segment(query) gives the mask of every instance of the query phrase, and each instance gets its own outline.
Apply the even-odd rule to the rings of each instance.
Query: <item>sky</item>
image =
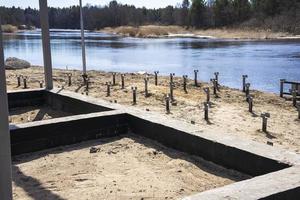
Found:
[[[165,7],[169,5],[171,5],[175,6],[180,2],[183,0],[116,0],[120,3],[125,4],[135,5],[137,7],[142,7],[144,6],[148,8],[158,8]],[[13,6],[18,7],[25,8],[29,6],[33,8],[38,8],[39,3],[39,0],[0,0],[0,6],[12,7]],[[79,4],[79,0],[48,0],[48,6],[55,7],[68,7],[72,5],[77,5]],[[82,0],[83,4],[84,5],[88,4],[97,5],[106,5],[112,0]]]

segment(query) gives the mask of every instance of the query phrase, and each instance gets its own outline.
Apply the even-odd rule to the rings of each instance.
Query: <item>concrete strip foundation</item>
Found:
[[[145,112],[133,107],[128,107],[115,104],[69,92],[54,90],[50,91],[38,90],[32,90],[32,91],[9,93],[10,108],[17,106],[27,105],[31,102],[50,105],[52,107],[61,110],[67,110],[75,115],[73,116],[23,124],[19,125],[11,125],[12,151],[13,155],[31,152],[103,137],[110,137],[125,134],[129,132],[143,136],[157,141],[168,147],[194,155],[198,156],[230,169],[234,169],[247,174],[255,178],[243,181],[185,198],[186,200],[204,199],[298,199],[300,190],[300,157],[295,153],[251,141],[245,140],[231,136],[220,137],[220,134],[199,132],[195,126],[180,121],[167,119],[166,117],[149,112]]]

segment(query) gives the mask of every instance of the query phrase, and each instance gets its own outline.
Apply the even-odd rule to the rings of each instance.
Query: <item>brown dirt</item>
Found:
[[[10,123],[17,124],[25,123],[29,122],[38,121],[56,118],[63,117],[71,115],[70,113],[63,112],[58,110],[54,110],[51,108],[47,106],[35,106],[33,107],[25,107],[12,109],[10,112],[9,121]]]
[[[293,107],[291,102],[281,98],[278,95],[256,91],[250,91],[254,98],[254,114],[248,113],[248,105],[245,101],[245,94],[238,90],[225,87],[221,87],[221,91],[218,99],[212,95],[211,100],[213,104],[209,114],[210,120],[208,124],[203,118],[203,103],[206,98],[202,88],[209,85],[203,82],[201,88],[195,88],[190,79],[188,87],[188,94],[184,93],[181,86],[182,78],[175,78],[176,85],[175,94],[177,105],[171,107],[171,114],[167,116],[173,118],[189,122],[194,121],[199,130],[219,133],[221,137],[227,134],[260,142],[265,144],[269,141],[273,142],[275,147],[280,147],[300,153],[300,120],[296,120],[298,115],[296,108]],[[106,87],[105,83],[112,80],[110,73],[95,71],[90,71],[89,74],[91,81],[89,95],[98,98],[104,99],[111,102],[116,101],[121,104],[131,106],[132,102],[132,97],[131,86],[138,86],[138,103],[136,106],[142,109],[161,113],[165,115],[165,96],[169,92],[168,85],[169,77],[159,77],[159,86],[154,85],[153,76],[150,77],[149,91],[151,92],[151,97],[145,98],[143,93],[144,83],[144,75],[130,74],[126,74],[126,90],[120,90],[120,74],[117,75],[117,85],[112,88],[111,97],[106,97]],[[80,71],[54,70],[54,82],[56,87],[61,87],[65,85],[64,89],[84,94],[84,89],[81,85],[82,81]],[[39,87],[38,81],[43,79],[43,68],[33,67],[31,68],[18,71],[7,71],[7,81],[9,90],[16,90],[16,75],[22,75],[30,77],[28,85],[32,88]],[[262,120],[259,115],[263,112],[268,112],[272,115],[268,122],[268,126],[269,134],[261,132]],[[66,86],[67,81],[67,73],[73,73],[73,85],[70,87]]]
[[[122,137],[97,140],[60,148],[19,156],[14,158],[13,167],[13,195],[15,200],[40,199],[46,200],[61,199],[73,199],[71,200],[87,199],[91,200],[95,199],[139,199],[177,199],[189,195],[229,184],[238,181],[251,178],[236,171],[226,169],[197,157],[176,151],[163,146],[151,140],[134,135],[129,135]],[[99,152],[91,154],[90,149],[91,146],[98,148]]]

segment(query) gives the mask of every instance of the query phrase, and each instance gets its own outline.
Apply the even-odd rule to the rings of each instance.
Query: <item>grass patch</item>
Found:
[[[2,25],[1,27],[3,32],[8,33],[13,33],[17,31],[19,29],[15,26],[11,25],[7,24],[8,25]]]

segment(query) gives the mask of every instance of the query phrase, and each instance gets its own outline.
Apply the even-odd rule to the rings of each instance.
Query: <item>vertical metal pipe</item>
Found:
[[[43,52],[44,66],[44,71],[45,79],[46,89],[50,90],[53,89],[52,69],[51,49],[50,43],[49,24],[48,17],[48,13],[47,0],[39,0],[40,14],[40,19],[42,35]]]
[[[170,97],[168,94],[166,98],[165,97],[166,103],[166,113],[169,114],[170,114]]]
[[[82,1],[83,0],[79,0],[80,8],[80,21],[81,31],[81,35],[82,51],[82,56],[83,72],[84,77],[86,74],[86,56],[85,43],[84,28],[83,14]]]
[[[158,83],[158,77],[159,71],[155,71],[154,74],[155,72],[155,84],[157,87]]]
[[[8,113],[8,105],[6,85],[5,66],[4,60],[3,43],[2,39],[1,20],[0,16],[0,164],[0,199],[7,200],[12,200],[12,187],[11,162],[11,158],[10,135],[9,130]]]
[[[121,74],[121,89],[125,89],[125,74]]]
[[[242,75],[243,83],[242,88],[243,92],[246,92],[246,79],[249,77],[246,75]]]
[[[185,93],[188,93],[187,88],[187,80],[188,76],[186,75],[184,75],[183,78],[183,89]]]

